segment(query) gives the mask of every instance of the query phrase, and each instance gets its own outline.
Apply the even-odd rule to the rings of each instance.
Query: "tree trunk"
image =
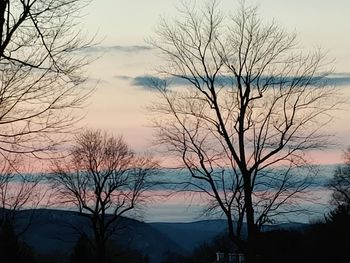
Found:
[[[5,27],[5,19],[6,13],[7,1],[1,1],[0,4],[0,56],[4,55],[3,54],[3,50],[4,50],[2,46],[4,36],[4,32],[3,31]]]
[[[233,223],[231,214],[227,213],[229,214],[226,214],[228,227],[228,235],[231,241],[234,242],[235,242],[236,237],[233,229]]]
[[[98,238],[95,238],[96,246],[96,263],[105,263],[106,261],[106,247],[104,237],[103,239],[100,235]]]
[[[99,227],[98,223],[97,222],[93,227],[94,229],[95,251],[95,262],[98,263],[105,263],[106,261],[106,246],[105,237],[100,225]]]
[[[252,199],[252,195],[251,180],[250,175],[248,172],[247,174],[243,174],[244,180],[244,189],[246,214],[247,226],[247,263],[255,263],[256,255],[256,243],[257,231],[254,218],[254,211]]]
[[[105,263],[106,261],[106,252],[105,243],[103,239],[100,239],[98,244],[97,245],[97,258],[96,263],[98,262]]]

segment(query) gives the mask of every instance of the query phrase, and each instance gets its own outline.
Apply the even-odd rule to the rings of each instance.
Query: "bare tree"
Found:
[[[79,118],[73,114],[73,109],[81,107],[92,89],[83,89],[79,87],[85,80],[82,74],[84,66],[89,60],[77,55],[76,51],[90,44],[92,41],[85,41],[79,31],[78,25],[80,9],[86,5],[89,1],[81,0],[3,0],[0,4],[0,146],[1,152],[36,153],[49,148],[57,144],[58,134],[67,131]],[[53,134],[57,135],[53,140]]]
[[[118,220],[129,211],[146,202],[145,193],[150,186],[150,176],[157,171],[158,164],[149,157],[136,157],[125,142],[122,137],[114,137],[100,131],[85,131],[76,137],[76,144],[70,151],[70,155],[67,160],[56,162],[54,166],[52,175],[50,179],[56,192],[55,198],[58,203],[64,203],[76,206],[81,214],[89,219],[93,230],[98,262],[104,262],[105,258],[106,243],[115,232],[119,222]]]
[[[40,176],[24,174],[26,165],[19,154],[31,154],[37,157],[39,152],[54,148],[61,140],[59,134],[70,130],[79,117],[73,114],[73,110],[83,106],[84,102],[91,92],[91,88],[83,90],[80,86],[85,80],[82,74],[83,66],[88,63],[87,59],[78,56],[75,51],[88,45],[90,41],[85,41],[80,34],[77,25],[80,9],[86,5],[89,1],[81,0],[3,0],[0,4],[0,157],[1,161],[0,188],[0,197],[2,222],[9,222],[13,225],[18,210],[37,207],[42,197],[40,182]],[[30,224],[31,215],[28,222],[19,232],[24,232]]]
[[[40,183],[43,177],[39,174],[32,174],[29,168],[25,169],[23,168],[28,166],[24,165],[24,163],[22,156],[18,154],[7,154],[6,157],[1,158],[0,165],[1,168],[0,173],[0,229],[3,230],[10,226],[14,230],[13,234],[15,239],[19,240],[23,234],[27,231],[32,224],[32,221],[35,215],[35,209],[40,205],[44,205],[42,201],[45,199],[46,190]],[[27,211],[22,214],[24,216],[18,216],[20,210],[27,210]]]
[[[219,10],[218,1],[210,1],[204,8],[189,4],[180,8],[180,18],[170,22],[165,20],[161,21],[154,38],[150,41],[160,52],[167,62],[159,71],[163,79],[156,78],[150,79],[150,86],[157,89],[160,95],[159,101],[149,108],[157,114],[154,127],[157,129],[156,140],[170,152],[178,156],[191,175],[189,184],[206,193],[211,199],[210,209],[219,207],[228,220],[229,235],[233,239],[240,234],[242,219],[247,223],[248,261],[254,262],[257,234],[263,224],[290,211],[300,211],[299,202],[307,198],[306,191],[314,174],[313,168],[308,165],[307,153],[312,150],[326,147],[329,138],[321,130],[330,121],[330,113],[337,106],[337,92],[327,81],[328,63],[319,49],[306,54],[298,48],[295,35],[287,33],[274,22],[265,24],[258,16],[256,7],[247,7],[242,1],[234,15],[227,16]],[[188,86],[176,89],[170,86],[168,82]],[[238,224],[235,234],[232,225],[235,220]]]
[[[332,196],[331,203],[337,207],[342,207],[347,209],[348,213],[350,213],[350,148],[348,148],[344,153],[344,164],[337,167],[334,173],[333,177],[330,181],[328,185],[329,187],[332,191]]]

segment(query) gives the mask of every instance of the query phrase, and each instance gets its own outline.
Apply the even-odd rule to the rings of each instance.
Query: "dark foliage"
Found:
[[[215,238],[209,242],[203,244],[196,248],[190,256],[186,256],[174,253],[168,253],[165,257],[162,263],[176,263],[180,262],[185,263],[211,263],[215,261],[216,256],[216,252],[222,252],[226,254],[235,251],[235,246],[227,235],[220,235]]]
[[[258,253],[260,256],[262,262],[284,262],[286,263],[299,262],[300,258],[299,253],[295,253],[295,251],[300,251],[303,237],[302,233],[294,231],[277,230],[269,232],[262,233],[259,238],[259,244]]]
[[[82,234],[79,238],[74,248],[73,254],[71,255],[70,260],[71,263],[78,263],[82,262],[87,263],[93,263],[94,261],[94,256],[93,249],[91,245],[91,242],[87,236],[88,235]]]
[[[183,262],[185,263],[189,262],[189,258],[186,257],[186,256],[173,252],[168,252],[164,257],[162,263],[170,263]]]
[[[58,253],[42,254],[37,254],[36,257],[36,262],[39,263],[67,263],[69,262],[69,258],[65,253],[61,253],[57,252]]]
[[[114,243],[109,243],[107,247],[107,251],[106,255],[105,262],[110,263],[149,263],[148,258],[141,253],[140,252],[124,248],[121,247]],[[96,253],[93,246],[94,243],[90,240],[88,236],[84,234],[82,234],[74,247],[74,250],[70,258],[70,263],[78,263],[82,262],[87,263],[97,263],[101,262]]]
[[[339,213],[334,213],[332,217],[333,219],[329,218],[326,222],[320,222],[311,225],[302,231],[277,231],[262,233],[259,242],[259,251],[262,263],[278,263],[282,262],[317,263],[342,263],[349,262],[348,248],[350,239],[350,216]]]
[[[256,263],[348,263],[350,258],[348,250],[350,238],[350,218],[349,211],[339,207],[327,215],[326,220],[317,222],[300,229],[281,229],[259,233],[258,240],[257,258]],[[233,251],[232,247],[234,247],[226,236],[220,236],[211,241],[198,247],[190,256],[186,256],[173,253],[168,253],[162,263],[211,263],[215,262],[216,252],[221,252],[228,253]]]
[[[26,243],[22,242],[16,234],[14,230],[13,225],[9,222],[5,221],[0,223],[0,248],[1,262],[5,263],[22,262],[30,263],[35,262],[34,258],[34,254],[32,250]]]
[[[117,263],[149,263],[149,261],[148,257],[142,254],[141,252],[133,250],[125,249],[118,249],[114,255],[114,260],[110,262]]]
[[[339,205],[333,210],[329,212],[326,216],[326,221],[337,225],[343,225],[345,228],[347,223],[348,225],[350,221],[350,205]]]

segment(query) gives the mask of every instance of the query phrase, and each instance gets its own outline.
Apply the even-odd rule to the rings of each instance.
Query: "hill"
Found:
[[[24,241],[32,247],[36,251],[43,254],[49,254],[56,253],[69,255],[81,233],[85,232],[90,235],[89,221],[76,212],[59,210],[45,209],[36,210],[32,222],[23,237]],[[142,252],[144,255],[148,255],[151,262],[160,262],[164,254],[169,251],[175,251],[181,253],[186,253],[176,243],[155,228],[148,224],[132,219],[126,218],[122,218],[118,225],[119,225],[117,232],[112,239],[121,246]],[[28,222],[27,220],[32,212],[31,210],[19,211],[18,219],[19,218],[16,228],[19,229]]]
[[[149,257],[151,263],[159,263],[168,252],[184,255],[189,255],[197,247],[205,242],[209,242],[215,237],[225,232],[226,226],[226,220],[207,220],[188,223],[146,223],[128,218],[121,218],[117,232],[112,238],[120,247],[136,250]],[[69,211],[49,209],[40,209],[35,211],[34,217],[28,229],[23,236],[24,241],[28,244],[36,251],[42,254],[59,254],[70,255],[77,240],[82,232],[91,236],[91,231],[88,219],[73,211]],[[32,210],[23,210],[18,213],[16,229],[20,231],[23,227],[27,225],[33,212]],[[288,224],[265,226],[264,231],[268,231],[278,229],[299,229],[305,227],[305,224],[289,223]]]

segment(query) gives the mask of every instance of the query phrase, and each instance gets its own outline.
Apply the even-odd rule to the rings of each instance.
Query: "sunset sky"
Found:
[[[87,108],[87,117],[82,121],[81,126],[92,128],[98,128],[118,134],[123,134],[130,145],[138,151],[149,150],[152,143],[152,129],[148,127],[150,116],[145,107],[155,100],[155,93],[137,85],[139,77],[153,74],[157,65],[163,63],[156,55],[154,50],[150,49],[145,40],[153,34],[155,28],[161,17],[176,17],[176,4],[180,1],[176,0],[94,0],[83,12],[84,16],[82,26],[83,30],[89,35],[97,34],[98,45],[86,51],[91,55],[99,58],[86,69],[90,79],[89,85],[94,85],[98,80],[97,89]],[[252,0],[246,2],[259,5],[259,12],[262,18],[267,22],[273,19],[288,31],[297,33],[300,45],[309,48],[319,47],[328,52],[328,58],[333,59],[334,77],[341,78],[341,88],[346,96],[350,96],[350,21],[349,17],[350,1],[346,0],[296,0],[292,1],[270,0]],[[340,147],[326,152],[314,153],[313,158],[320,163],[333,163],[342,162],[341,150],[350,145],[350,113],[348,108],[343,111],[338,112],[329,130],[334,136]],[[222,0],[221,5],[224,10],[230,10],[234,12],[237,2],[233,0]]]

